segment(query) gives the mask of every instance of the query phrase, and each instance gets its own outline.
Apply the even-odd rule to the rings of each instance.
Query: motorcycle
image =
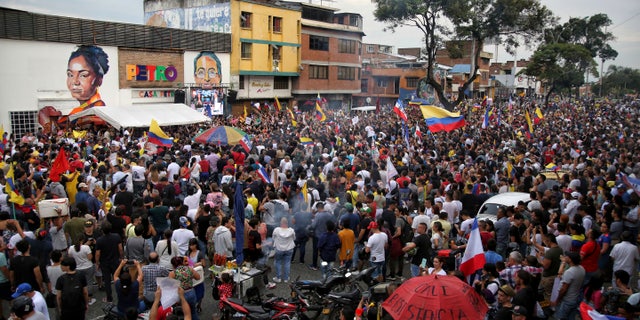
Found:
[[[344,291],[349,280],[350,273],[343,266],[338,268],[333,268],[328,276],[322,280],[299,280],[299,276],[293,283],[293,287],[301,293],[305,297],[309,299],[310,303],[315,305],[322,304],[323,297],[333,291]]]
[[[272,297],[260,305],[251,304],[236,298],[222,298],[221,301],[224,306],[222,313],[222,320],[238,320],[242,319],[253,320],[309,320],[309,318],[303,313],[307,311],[308,303],[301,296],[297,296],[297,298],[289,301],[283,298],[277,297]]]

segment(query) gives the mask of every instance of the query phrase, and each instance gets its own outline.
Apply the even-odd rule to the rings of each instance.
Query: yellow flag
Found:
[[[85,137],[87,133],[87,130],[73,130],[73,137],[76,139],[80,139]]]
[[[275,100],[277,108],[277,111],[281,111],[282,109],[282,108],[277,96],[275,96]]]
[[[9,196],[8,201],[18,205],[24,205],[25,200],[17,191],[14,178],[14,168],[11,164],[9,170],[5,176],[6,182],[5,187],[5,191]]]
[[[296,122],[295,117],[291,109],[288,109],[289,114],[290,114],[292,125],[293,127],[297,127],[297,120]]]

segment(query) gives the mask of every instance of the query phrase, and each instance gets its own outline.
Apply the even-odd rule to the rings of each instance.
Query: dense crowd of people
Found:
[[[379,112],[351,114],[326,109],[327,121],[319,121],[311,114],[261,110],[242,117],[214,118],[213,124],[163,128],[174,140],[173,146],[154,148],[154,154],[144,152],[144,133],[133,129],[94,128],[79,138],[64,130],[51,135],[31,132],[21,137],[10,135],[4,148],[0,185],[9,184],[24,203],[16,203],[3,186],[0,192],[0,299],[12,301],[11,310],[0,310],[1,319],[11,314],[18,319],[83,319],[87,309],[94,307],[96,290],[106,291],[105,303],[112,303],[122,317],[132,317],[151,308],[152,319],[163,319],[172,313],[172,306],[159,306],[158,277],[169,277],[180,281],[180,307],[192,319],[198,319],[205,293],[201,270],[236,258],[236,227],[244,226],[243,260],[272,272],[263,279],[269,289],[291,280],[291,263],[300,263],[324,276],[337,264],[354,270],[373,265],[375,281],[398,281],[426,274],[456,274],[456,259],[439,253],[463,252],[476,214],[483,201],[496,194],[515,191],[530,193],[530,201],[499,209],[496,218],[478,221],[487,263],[472,284],[490,306],[489,319],[574,319],[581,301],[604,314],[632,318],[638,314],[638,226],[639,187],[632,182],[640,173],[637,102],[577,101],[538,106],[524,99],[515,103],[499,102],[486,122],[485,106],[461,106],[467,125],[449,133],[428,131],[418,107],[406,106],[407,126],[387,107]],[[254,146],[247,152],[241,145],[195,144],[192,138],[211,125],[236,126],[248,134]],[[37,210],[41,199],[69,198],[70,214],[40,220]],[[61,151],[68,157],[68,172],[52,176],[54,160]],[[229,297],[234,288],[226,275],[216,291]],[[538,109],[534,127],[527,124],[524,111]],[[246,221],[235,221],[234,208],[241,207]],[[243,190],[243,203],[237,203],[236,190]]]

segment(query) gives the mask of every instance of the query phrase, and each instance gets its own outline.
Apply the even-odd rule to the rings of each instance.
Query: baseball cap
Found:
[[[182,215],[179,219],[180,226],[184,228],[188,227],[190,224],[189,219],[187,217],[183,216]]]
[[[86,220],[84,224],[85,227],[90,227],[94,225],[93,221],[91,220]]]
[[[85,183],[83,182],[79,184],[78,187],[79,188],[85,188],[89,186]]]
[[[569,194],[573,192],[574,191],[570,188],[567,188],[562,191],[565,193],[569,193]]]
[[[12,301],[11,311],[18,317],[22,317],[31,312],[34,310],[34,304],[31,298],[24,296],[19,296]]]
[[[578,198],[582,195],[578,192],[575,191],[571,193],[571,196],[574,198]]]
[[[527,315],[527,311],[525,307],[518,305],[517,305],[512,309],[512,313],[515,315]]]
[[[12,298],[15,299],[21,296],[26,293],[33,291],[33,290],[30,284],[28,283],[21,283],[16,289],[16,291],[12,294]]]
[[[368,229],[378,229],[378,225],[375,221],[371,221],[367,228]]]

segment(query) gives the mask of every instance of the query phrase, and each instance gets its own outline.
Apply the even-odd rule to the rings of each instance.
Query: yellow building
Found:
[[[234,112],[242,107],[256,102],[272,104],[274,96],[281,98],[281,103],[291,97],[291,77],[298,77],[300,64],[301,24],[301,11],[293,7],[279,6],[265,2],[241,0],[231,0],[231,7],[232,46],[230,63],[231,83],[232,90],[237,90],[237,101],[234,105]]]

